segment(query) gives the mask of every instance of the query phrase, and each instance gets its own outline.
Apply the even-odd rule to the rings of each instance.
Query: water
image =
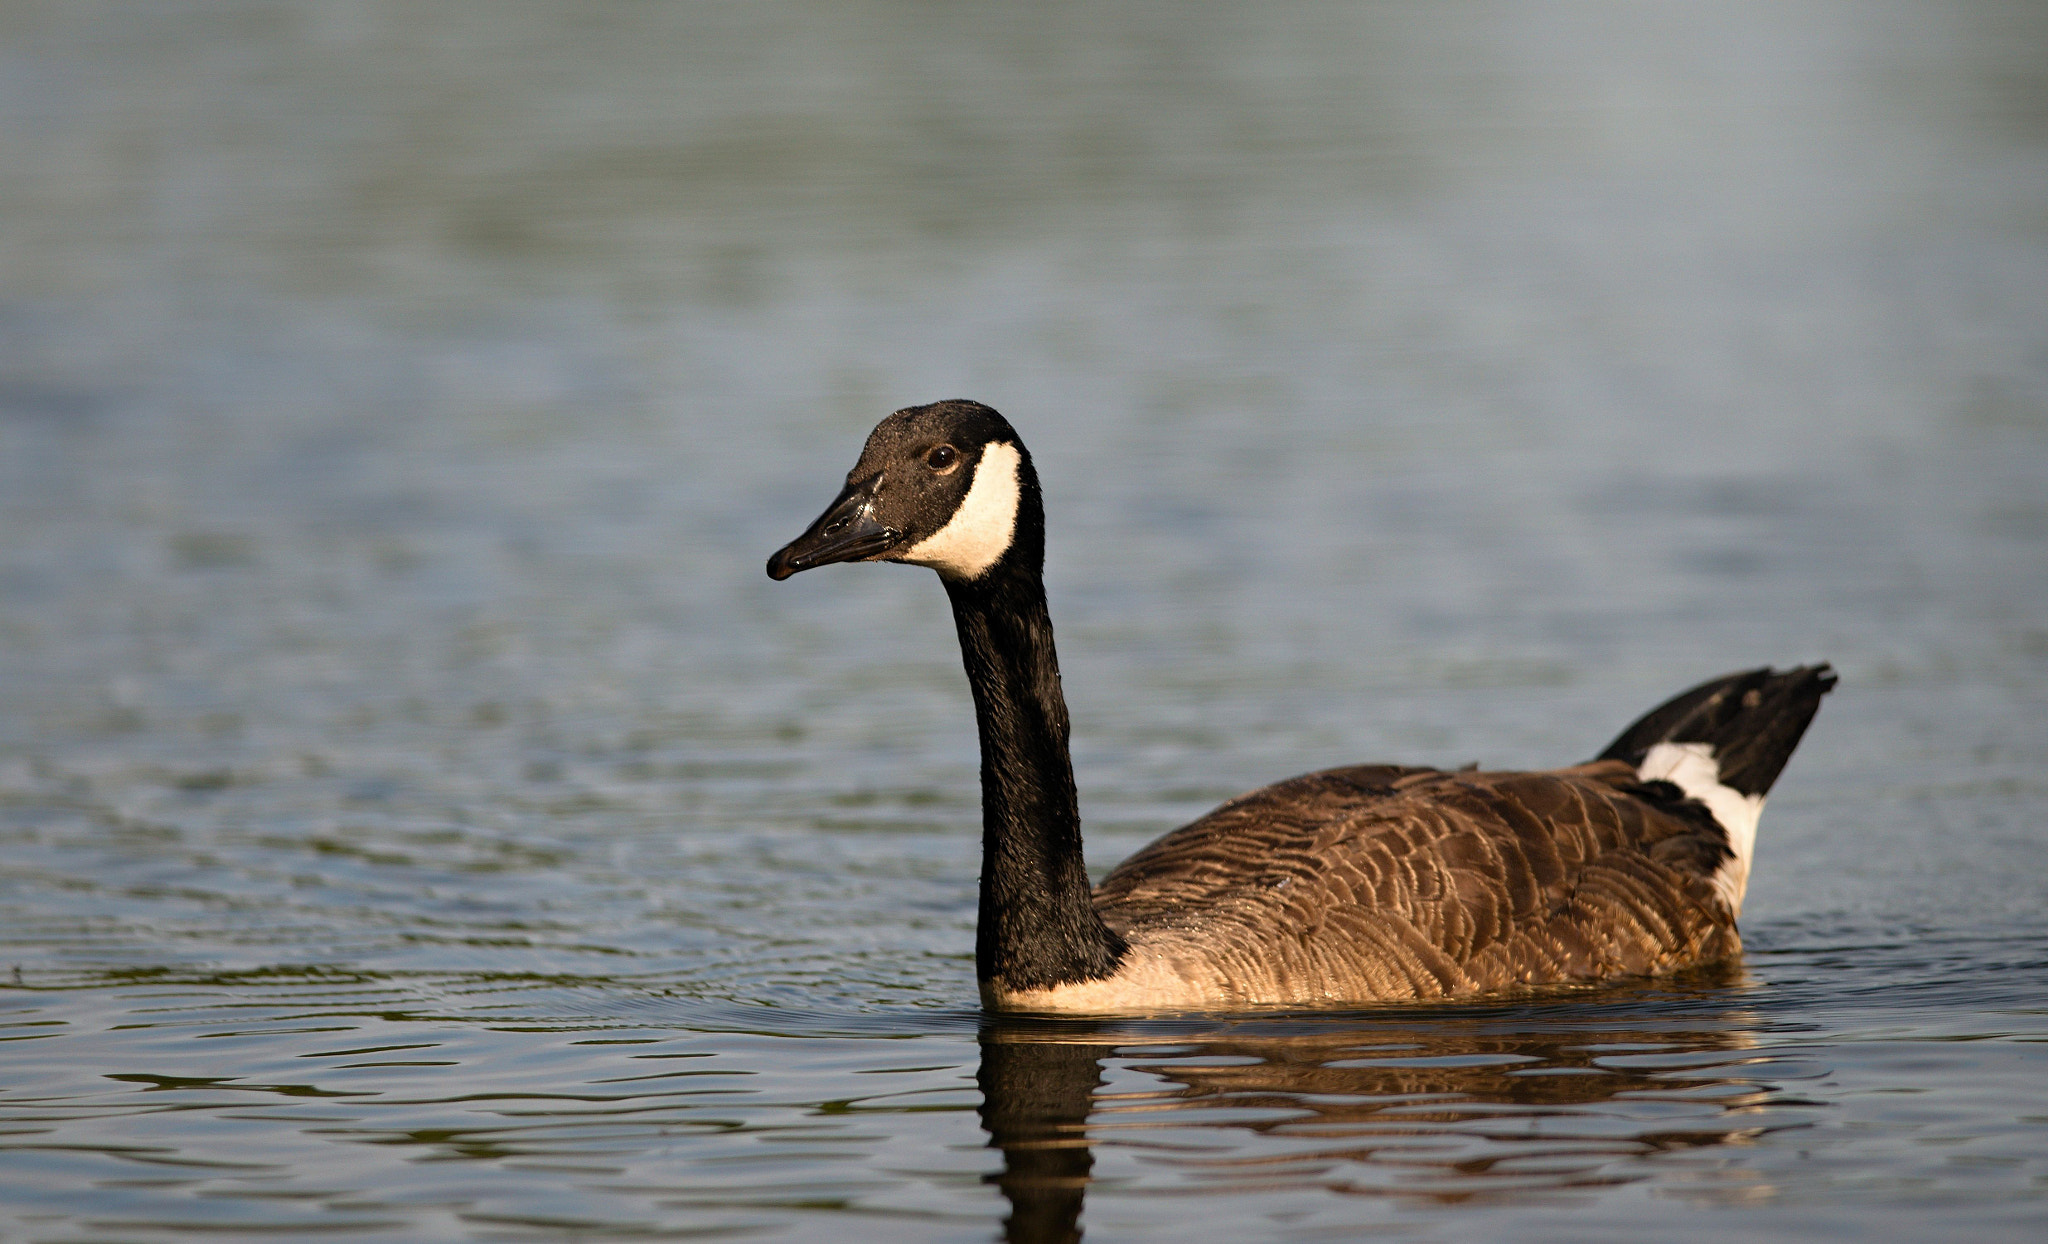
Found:
[[[0,1236],[9,1240],[794,1238],[1417,1239],[2038,1238],[2048,1220],[2048,310],[2048,13],[2037,6],[856,5],[15,4],[0,10],[0,977]],[[1243,788],[1359,759],[1544,766],[1580,759],[1662,696],[1724,669],[1831,658],[1844,675],[1764,816],[1741,965],[1682,979],[1452,1007],[1062,1024],[982,1020],[972,986],[977,761],[944,598],[925,571],[843,566],[771,585],[761,562],[819,511],[881,413],[948,395],[988,400],[1024,430],[1048,487],[1050,572],[1095,867]]]

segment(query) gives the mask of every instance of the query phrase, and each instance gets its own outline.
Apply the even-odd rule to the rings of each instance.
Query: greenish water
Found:
[[[801,1239],[1416,1239],[2038,1238],[2048,1213],[2048,282],[2048,12],[2037,5],[923,5],[12,4],[0,20],[0,1239],[59,1242],[288,1237],[412,1241],[738,1236]],[[1048,491],[1051,590],[1096,869],[1249,786],[1354,760],[1544,766],[1580,760],[1662,696],[1724,669],[1830,658],[1844,675],[1763,817],[1740,966],[1684,979],[1462,1007],[1069,1024],[983,1021],[972,984],[978,760],[944,597],[926,571],[845,566],[771,585],[761,563],[818,512],[880,414],[948,395],[989,401],[1024,432]]]

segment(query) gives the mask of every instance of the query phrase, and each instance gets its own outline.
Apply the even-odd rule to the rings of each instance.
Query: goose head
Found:
[[[766,573],[778,582],[804,570],[836,562],[889,561],[928,566],[952,581],[977,581],[1014,553],[1035,551],[1042,558],[1042,518],[1035,472],[1013,428],[995,410],[971,401],[949,401],[896,411],[875,427],[838,497],[803,534],[769,558]]]

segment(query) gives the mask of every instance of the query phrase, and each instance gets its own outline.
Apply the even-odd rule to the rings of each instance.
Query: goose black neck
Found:
[[[1036,989],[1112,975],[1126,946],[1095,914],[1084,864],[1077,798],[1068,744],[1069,725],[1042,578],[1042,527],[1018,544],[990,570],[972,582],[945,578],[975,705],[981,746],[984,836],[976,958],[979,979],[999,979],[1011,989]]]

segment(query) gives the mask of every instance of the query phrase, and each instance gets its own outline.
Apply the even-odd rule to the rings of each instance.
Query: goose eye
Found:
[[[935,471],[945,471],[954,465],[958,457],[958,453],[952,446],[942,444],[932,449],[926,456],[926,464]]]

